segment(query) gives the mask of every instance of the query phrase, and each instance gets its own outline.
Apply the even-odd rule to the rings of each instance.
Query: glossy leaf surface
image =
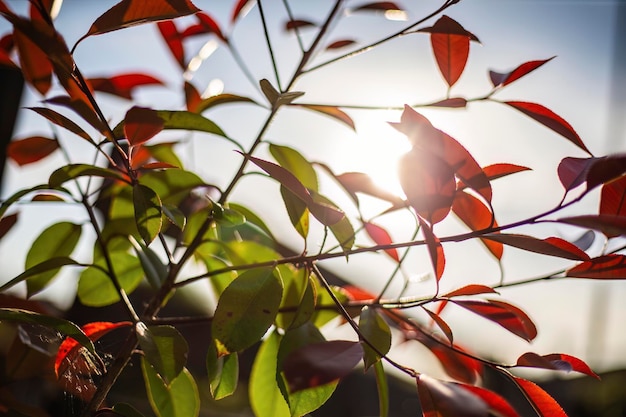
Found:
[[[146,142],[160,132],[164,127],[164,122],[158,115],[156,111],[148,108],[133,106],[126,114],[124,121],[124,135],[132,146],[136,146]]]
[[[159,375],[165,384],[169,386],[172,382],[183,370],[186,363],[189,348],[186,341],[180,333],[173,326],[147,326],[141,322],[135,325],[137,337],[145,358]]]
[[[282,338],[277,332],[272,332],[262,343],[253,364],[250,378],[249,401],[256,417],[290,417],[291,415],[288,405],[279,387],[277,380],[279,376],[277,369],[277,358],[280,342]]]
[[[44,117],[53,123],[66,129],[74,133],[80,137],[90,142],[92,142],[90,135],[86,132],[79,126],[70,119],[59,113],[51,109],[44,107],[30,107],[29,109],[34,111],[40,115]]]

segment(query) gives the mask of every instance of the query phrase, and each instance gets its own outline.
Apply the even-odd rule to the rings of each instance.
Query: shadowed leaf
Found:
[[[160,198],[152,189],[144,185],[138,184],[133,186],[133,204],[136,224],[139,232],[146,245],[149,245],[160,232],[162,225],[162,207]]]
[[[84,139],[88,141],[93,143],[93,141],[88,133],[70,119],[55,111],[48,108],[42,107],[29,107],[29,109],[34,111],[40,115],[44,117],[53,123],[66,129]]]
[[[614,237],[626,235],[626,216],[619,216],[604,214],[598,215],[585,215],[560,218],[555,221],[559,222],[596,230],[600,231],[608,237]]]
[[[404,9],[400,7],[395,3],[386,1],[382,1],[378,2],[367,3],[356,7],[351,11],[403,11]]]
[[[51,87],[53,67],[45,52],[41,49],[26,35],[16,28],[13,33],[13,39],[19,55],[20,65],[22,73],[26,81],[30,84],[44,97]],[[43,25],[44,23],[40,16],[38,18]]]
[[[488,234],[483,236],[484,239],[491,240],[531,252],[573,260],[588,260],[589,256],[583,251],[571,243],[560,238],[555,237],[551,237],[544,239],[539,239],[531,236],[518,234]]]
[[[295,20],[290,20],[286,22],[284,27],[285,31],[290,31],[302,28],[309,27],[313,27],[317,26],[316,24],[310,21],[306,20],[298,19],[293,19]]]
[[[183,371],[187,358],[188,350],[188,346],[186,341],[180,333],[172,326],[146,326],[144,323],[140,322],[135,325],[136,329],[137,337],[145,358],[152,366],[163,380],[168,387],[174,379]]]
[[[590,259],[589,261],[583,262],[566,271],[566,277],[597,279],[626,279],[626,255],[614,254],[610,254]]]
[[[416,379],[417,383],[417,389],[422,410],[423,417],[483,417],[488,416],[489,409],[486,403],[478,396],[456,384],[442,381],[432,378],[424,374],[420,374]]]
[[[33,136],[10,142],[7,148],[7,156],[21,166],[40,161],[52,153],[60,147],[56,140],[39,136]]]
[[[600,215],[612,216],[616,216],[624,220],[624,225],[621,231],[616,234],[606,233],[607,237],[614,237],[622,234],[626,234],[626,176],[622,176],[622,177],[613,181],[604,184],[601,191],[600,206],[599,211]]]
[[[541,355],[531,352],[527,352],[519,357],[515,366],[530,367],[558,370],[567,372],[576,371],[598,379],[601,378],[594,372],[593,372],[585,362],[573,356],[564,354],[555,354]]]
[[[0,221],[0,239],[2,239],[12,228],[17,222],[18,217],[18,213],[15,213],[1,218]]]
[[[357,43],[353,40],[349,39],[344,39],[342,40],[338,40],[333,42],[326,46],[326,50],[331,50],[340,49],[351,45]]]
[[[141,360],[141,366],[149,402],[153,411],[157,417],[195,417],[199,415],[200,409],[200,399],[197,385],[192,375],[186,368],[168,385],[165,384],[151,365],[143,358]]]

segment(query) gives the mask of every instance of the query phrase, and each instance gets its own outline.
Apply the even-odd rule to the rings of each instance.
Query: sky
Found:
[[[469,97],[481,96],[490,89],[488,70],[507,72],[523,62],[556,57],[548,63],[496,95],[497,99],[539,102],[569,121],[595,155],[626,151],[624,128],[624,88],[626,33],[618,31],[618,18],[624,19],[626,6],[616,1],[559,1],[465,0],[445,12],[480,39],[481,44],[472,44],[467,69],[451,93]],[[536,321],[540,333],[532,347],[487,322],[450,310],[445,317],[454,330],[457,341],[511,363],[528,349],[540,353],[564,352],[583,358],[600,371],[626,366],[626,334],[622,331],[625,312],[626,283],[593,282],[589,280],[564,280],[503,289],[503,297],[526,310]],[[494,207],[501,225],[553,207],[563,195],[555,169],[564,156],[584,157],[584,153],[550,130],[497,103],[473,103],[465,111],[420,109],[433,123],[467,147],[481,165],[504,162],[530,166],[532,171],[494,182]],[[306,75],[294,87],[306,93],[302,100],[308,103],[391,107],[434,101],[445,97],[446,89],[432,56],[427,34],[412,34]],[[356,133],[324,117],[286,108],[268,130],[268,140],[295,148],[312,161],[324,161],[337,172],[365,171],[390,190],[399,191],[394,163],[409,148],[405,138],[387,124],[399,120],[400,110],[346,110],[357,124]],[[181,74],[152,24],[87,38],[76,48],[75,59],[86,77],[107,76],[130,71],[144,72],[164,80],[166,88],[141,88],[134,103],[155,108],[182,109]],[[80,207],[57,210],[50,205],[22,206],[24,220],[0,245],[0,258],[5,280],[20,273],[28,246],[48,221],[86,219]],[[188,169],[197,171],[205,180],[224,186],[240,163],[230,144],[205,135],[186,137],[171,133],[166,137],[183,140],[180,151]],[[475,242],[445,246],[448,263],[442,285],[445,290],[471,283],[496,284],[500,278],[497,264]],[[236,201],[253,205],[284,242],[295,248],[302,248],[297,234],[290,227],[275,184],[265,180],[244,180],[232,197]],[[275,80],[259,23],[258,11],[254,8],[228,32],[256,79]],[[245,77],[224,49],[219,47],[190,78],[201,91],[212,82],[224,84],[224,91],[264,99]],[[376,293],[395,265],[383,255],[366,255],[324,264],[349,280]],[[70,45],[88,31],[91,21],[117,2],[66,0],[55,23]],[[406,24],[367,14],[347,16],[334,26],[326,41],[349,38],[363,45]],[[249,145],[266,113],[261,108],[239,107],[218,109],[208,115],[231,136]],[[269,27],[282,81],[289,77],[298,58],[297,42],[280,28],[285,19],[277,2],[266,2]],[[506,280],[514,281],[561,268],[568,263],[507,248],[503,261]],[[9,162],[2,198],[24,187],[44,181],[63,160],[59,155],[34,167],[20,168]],[[406,267],[411,295],[431,294],[433,290],[426,252],[413,251]],[[295,16],[320,22],[332,1],[292,2]],[[397,241],[410,237],[411,216],[400,214],[379,219]],[[197,7],[206,10],[226,29],[232,1],[195,0]],[[35,114],[23,112],[14,135],[50,134],[49,129]],[[579,229],[536,226],[515,231],[545,237],[553,235],[573,240],[582,233]],[[104,113],[114,121],[122,119],[131,102],[101,95]],[[436,9],[440,1],[396,1],[407,8],[409,21]],[[347,198],[339,192],[335,184],[320,174],[323,189],[353,216]],[[77,161],[91,158],[88,147],[71,137],[62,141],[72,141],[71,156]],[[77,278],[69,272],[47,294],[67,293]],[[597,195],[586,199],[568,215],[592,211],[597,208]],[[461,230],[457,221],[444,222],[438,232],[443,235]],[[28,91],[22,105],[34,106],[41,98]],[[199,51],[206,40],[189,42],[189,51]],[[373,215],[381,206],[371,201],[363,210]],[[7,0],[17,10],[24,10],[25,0]],[[317,55],[312,65],[326,61],[333,52]],[[397,293],[404,283],[397,279],[389,293]],[[602,250],[600,241],[590,248],[590,253]],[[90,248],[82,247],[78,254],[88,256]],[[0,33],[8,31],[8,24],[1,22]],[[347,1],[349,8],[365,2]],[[310,41],[313,32],[304,32],[304,39]],[[413,364],[422,370],[424,363]]]

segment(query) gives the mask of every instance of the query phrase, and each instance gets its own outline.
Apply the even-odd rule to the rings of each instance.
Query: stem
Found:
[[[269,34],[267,23],[265,18],[265,14],[263,9],[262,0],[258,0],[257,3],[262,23],[265,40],[267,45],[271,60],[276,80],[277,85],[279,92],[283,92],[282,90],[278,68]]]

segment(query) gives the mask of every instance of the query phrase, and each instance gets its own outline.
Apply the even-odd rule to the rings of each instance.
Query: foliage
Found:
[[[318,408],[332,395],[339,381],[360,364],[376,373],[381,416],[387,416],[388,399],[384,367],[394,367],[414,379],[424,416],[518,416],[518,412],[502,397],[478,385],[486,367],[507,377],[524,395],[539,416],[565,416],[559,405],[537,385],[510,372],[516,367],[531,367],[596,375],[582,360],[567,354],[524,353],[514,364],[498,363],[474,354],[455,343],[454,330],[444,319],[444,311],[452,305],[488,320],[530,343],[538,334],[532,319],[518,307],[498,296],[496,289],[509,285],[531,284],[537,277],[510,284],[472,284],[444,293],[439,286],[446,277],[446,247],[472,239],[481,243],[498,265],[508,247],[567,260],[570,266],[540,279],[584,278],[605,280],[626,279],[626,257],[621,246],[593,258],[577,244],[558,237],[541,238],[519,232],[519,227],[549,222],[600,232],[607,241],[618,242],[626,233],[626,155],[594,156],[567,120],[539,103],[496,99],[494,95],[548,63],[552,58],[523,62],[509,72],[489,72],[492,88],[480,97],[464,97],[453,89],[464,72],[470,51],[479,38],[445,13],[460,0],[446,0],[435,10],[385,37],[362,45],[354,39],[333,38],[333,23],[363,13],[402,13],[402,6],[393,2],[365,2],[345,13],[343,1],[336,0],[320,22],[297,18],[284,0],[283,29],[298,42],[300,53],[288,79],[281,79],[262,1],[233,1],[231,19],[225,26],[187,0],[122,0],[96,20],[72,48],[55,29],[49,0],[31,0],[29,16],[20,16],[0,0],[0,13],[14,28],[2,39],[1,65],[19,67],[31,88],[43,97],[43,106],[30,108],[50,124],[51,137],[34,136],[13,140],[8,149],[9,158],[22,167],[60,153],[68,160],[39,185],[21,190],[1,203],[0,236],[4,237],[21,216],[17,203],[44,201],[80,205],[89,219],[85,224],[65,221],[46,227],[31,245],[23,272],[1,286],[2,292],[25,281],[28,297],[45,290],[64,267],[81,271],[76,296],[82,305],[101,307],[117,303],[125,309],[125,321],[76,324],[44,313],[10,307],[0,308],[0,320],[50,328],[65,336],[55,355],[54,370],[62,388],[84,401],[84,414],[136,416],[141,413],[126,403],[103,408],[108,393],[133,356],[140,355],[147,400],[157,416],[195,416],[200,412],[197,378],[186,368],[190,347],[177,326],[211,323],[206,362],[211,395],[219,401],[237,391],[240,353],[259,346],[248,387],[250,402],[256,416],[302,416]],[[445,96],[436,102],[401,106],[392,127],[408,138],[411,148],[399,161],[399,178],[404,198],[376,185],[366,172],[335,173],[326,165],[267,135],[268,126],[284,110],[322,114],[351,129],[359,128],[349,114],[351,108],[377,110],[376,106],[343,105],[304,101],[310,92],[295,90],[295,82],[321,69],[407,35],[429,37],[435,61],[445,84]],[[512,223],[499,223],[492,204],[492,183],[530,169],[510,162],[482,166],[461,142],[438,128],[416,108],[427,107],[463,111],[471,102],[497,102],[524,115],[570,142],[587,157],[563,157],[556,173],[564,189],[561,201],[552,209]],[[164,82],[150,75],[132,72],[86,79],[73,55],[93,37],[140,24],[153,24],[185,76],[179,87],[186,109],[149,108],[132,103],[136,88],[162,88]],[[419,248],[428,253],[435,284],[431,295],[401,293],[395,298],[383,298],[396,274],[391,274],[379,295],[354,286],[330,286],[323,262],[334,259],[356,260],[361,254],[378,252],[400,268],[411,269],[406,254]],[[204,97],[189,79],[188,38],[211,39],[228,52],[266,102],[234,92]],[[225,187],[207,182],[199,172],[184,169],[178,143],[160,139],[167,129],[210,135],[238,152],[225,155],[240,164],[232,173],[214,172],[229,179]],[[232,202],[233,189],[255,172],[280,188],[281,202],[273,201],[303,241],[303,251],[295,254],[283,247],[253,207]],[[274,72],[274,80],[255,80],[229,35],[252,7],[257,7]],[[207,281],[217,302],[213,315],[167,318],[160,314],[178,290],[198,281]],[[416,341],[432,351],[454,382],[439,380],[395,361],[388,355],[395,340]],[[232,111],[234,124],[239,106],[253,106],[263,112],[256,138],[234,138],[210,118],[214,110]],[[415,220],[413,238],[399,241],[381,224],[381,219],[400,210]],[[574,216],[560,215],[599,187],[601,203],[597,212]],[[113,120],[102,111],[103,93],[124,99],[128,108],[122,120]],[[336,325],[338,316],[354,330],[354,340],[326,340],[320,329]],[[93,347],[109,331],[118,338],[122,347],[106,362]],[[343,208],[326,196],[320,174],[335,180],[346,197]],[[76,141],[90,147],[92,153],[80,161],[70,159],[66,150]],[[439,225],[454,216],[465,226],[463,233],[446,235]],[[365,199],[375,199],[386,207],[373,217],[364,215]],[[148,299],[130,301],[129,295],[139,288],[148,288]],[[94,246],[90,257],[76,252],[78,244]],[[203,271],[194,275],[185,268],[192,264]],[[412,317],[416,308],[425,313],[425,319]],[[57,80],[62,93],[50,97]],[[173,20],[185,16],[186,28]],[[321,245],[313,236],[321,231]]]

